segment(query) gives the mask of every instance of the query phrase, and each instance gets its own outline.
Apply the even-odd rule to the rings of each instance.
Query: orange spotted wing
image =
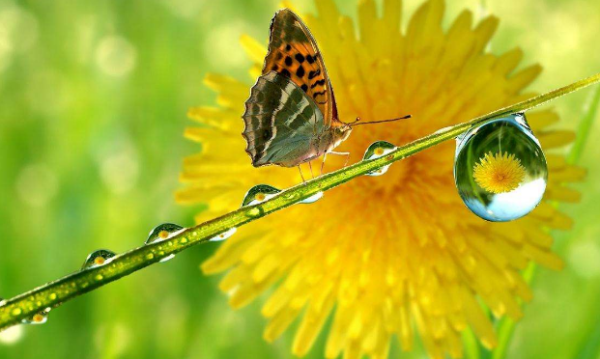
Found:
[[[335,101],[330,81],[315,41],[307,28],[295,14],[287,8],[276,13],[271,26],[269,47],[262,74],[251,90],[250,98],[246,101],[244,114],[245,128],[242,134],[247,142],[246,151],[250,156],[255,167],[273,164],[289,167],[312,160],[333,149],[349,134],[349,127],[338,120]]]
[[[337,120],[337,110],[331,84],[322,58],[315,40],[309,30],[296,14],[288,9],[283,9],[276,13],[272,21],[270,32],[270,39],[268,51],[262,73],[266,74],[272,71],[291,79],[297,85],[310,97],[315,101],[324,116],[325,124],[331,126],[332,121]]]

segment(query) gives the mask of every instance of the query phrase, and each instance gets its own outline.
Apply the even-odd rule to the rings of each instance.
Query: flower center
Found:
[[[523,180],[525,176],[525,169],[521,164],[520,160],[513,154],[506,153],[508,152],[492,154],[492,152],[487,152],[473,168],[473,174],[475,181],[480,187],[489,192],[497,194],[509,192],[517,188]]]

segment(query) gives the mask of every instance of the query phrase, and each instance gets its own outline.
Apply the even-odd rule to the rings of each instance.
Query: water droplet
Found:
[[[497,119],[470,130],[458,137],[454,168],[455,182],[461,197],[469,209],[477,215],[486,220],[498,222],[514,220],[527,214],[539,204],[545,191],[548,172],[545,158],[539,143],[527,125],[524,115],[517,114]]]
[[[37,325],[46,323],[48,319],[48,314],[50,310],[50,308],[48,308],[43,311],[35,314],[29,318],[23,319],[22,322],[24,324],[28,324]]]
[[[259,217],[263,212],[262,208],[256,207],[250,209],[245,212],[246,216],[253,218]]]
[[[227,239],[231,237],[237,230],[236,226],[232,228],[215,236],[208,241],[222,241]]]
[[[175,258],[175,254],[171,254],[171,255],[165,257],[160,260],[159,262],[162,263],[166,262],[174,258]]]
[[[52,301],[57,299],[57,295],[56,293],[52,293],[49,295],[49,299],[52,300]]]
[[[177,234],[185,229],[185,228],[176,224],[168,223],[164,223],[156,227],[150,232],[145,244],[148,244],[156,242],[165,240]]]
[[[15,316],[19,316],[22,312],[22,309],[17,307],[17,308],[12,309],[11,314],[11,315]]]
[[[110,259],[116,255],[114,252],[107,250],[102,249],[93,252],[87,257],[83,265],[82,264],[82,269],[88,269],[93,268],[104,265]]]
[[[370,145],[367,149],[363,157],[363,161],[364,160],[374,159],[382,157],[395,150],[396,146],[388,142],[384,141],[377,141]],[[379,176],[385,174],[391,165],[387,165],[366,174],[369,176]]]
[[[321,191],[305,199],[298,202],[300,204],[310,204],[314,203],[323,197],[324,193]]]
[[[154,255],[153,253],[149,253],[144,257],[148,260],[150,260],[154,259]]]
[[[282,191],[278,189],[269,185],[263,184],[259,184],[249,189],[244,198],[241,206],[248,206],[258,204],[263,202],[273,197]]]

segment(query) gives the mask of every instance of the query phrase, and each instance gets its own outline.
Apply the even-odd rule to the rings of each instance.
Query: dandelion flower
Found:
[[[261,311],[268,320],[263,336],[269,341],[275,340],[295,321],[299,323],[291,351],[298,356],[307,354],[329,316],[333,320],[326,339],[325,356],[386,358],[393,336],[398,338],[404,350],[411,350],[416,331],[432,358],[462,356],[461,332],[470,326],[485,347],[494,348],[497,338],[482,303],[497,317],[507,316],[516,320],[522,316],[519,300],[529,301],[533,295],[519,272],[532,261],[551,268],[561,268],[562,262],[551,250],[552,239],[547,229],[569,229],[572,221],[551,205],[551,201],[577,201],[580,195],[566,185],[585,176],[583,169],[567,164],[562,154],[549,152],[573,141],[574,132],[547,128],[560,120],[554,111],[544,110],[529,115],[529,124],[545,149],[550,173],[545,200],[526,218],[506,223],[491,223],[471,214],[460,199],[452,178],[454,143],[447,142],[398,162],[383,177],[362,177],[327,192],[322,200],[310,205],[292,207],[246,226],[226,242],[201,266],[206,274],[226,273],[220,285],[234,308],[242,307],[274,287]],[[401,31],[401,0],[384,0],[382,17],[378,16],[374,0],[359,1],[357,23],[339,12],[332,0],[315,1],[319,16],[303,16],[320,46],[336,95],[340,119],[349,121],[357,117],[370,120],[396,117],[400,114],[412,113],[414,119],[358,130],[338,150],[351,152],[351,163],[359,160],[370,143],[383,140],[400,145],[451,125],[534,96],[523,91],[539,74],[542,67],[535,65],[515,71],[523,56],[519,48],[497,56],[485,50],[499,22],[493,15],[474,25],[472,12],[463,11],[447,29],[442,28],[444,1],[434,0],[424,3]],[[252,84],[260,73],[266,50],[264,43],[244,36],[241,43],[253,61],[249,78],[242,81],[221,75],[208,74],[204,83],[218,94],[216,107],[193,107],[188,115],[200,125],[186,130],[186,137],[201,143],[201,152],[185,159],[181,181],[187,185],[175,195],[179,203],[204,204],[209,208],[197,217],[198,222],[237,208],[247,189],[262,182],[281,188],[300,182],[298,171],[273,166],[253,169],[244,148],[242,112]],[[342,167],[344,160],[329,155],[326,170]]]
[[[489,152],[473,167],[473,174],[475,181],[480,187],[489,192],[496,194],[509,192],[517,188],[522,181],[525,175],[525,169],[521,164],[520,160],[513,154],[503,153],[499,153],[493,154]]]

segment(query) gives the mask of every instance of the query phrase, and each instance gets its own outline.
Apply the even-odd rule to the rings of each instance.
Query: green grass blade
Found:
[[[595,88],[591,94],[590,94],[588,102],[584,111],[585,112],[583,118],[578,127],[577,133],[577,137],[569,154],[568,159],[568,163],[574,164],[578,162],[581,156],[589,137],[589,134],[595,120],[596,120],[598,107],[600,103],[600,88]]]
[[[516,322],[506,316],[500,320],[497,328],[498,332],[498,346],[494,350],[492,355],[492,359],[505,359],[508,348],[515,329]],[[533,279],[536,270],[536,266],[534,263],[530,263],[530,264],[525,270],[523,274],[524,279],[529,285]]]

